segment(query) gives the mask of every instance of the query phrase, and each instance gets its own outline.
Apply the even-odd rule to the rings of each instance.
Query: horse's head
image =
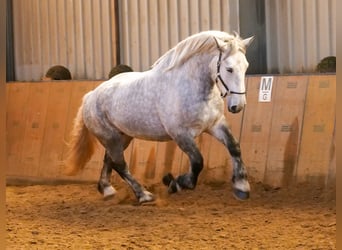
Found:
[[[248,63],[245,56],[246,48],[250,45],[254,38],[255,37],[251,37],[243,40],[237,36],[233,39],[228,41],[224,41],[220,39],[215,39],[218,49],[218,56],[214,57],[212,64],[212,68],[214,72],[214,79],[217,85],[221,92],[222,97],[227,97],[227,102],[228,110],[233,113],[237,113],[241,111],[244,107],[246,103],[246,99],[245,78],[245,74],[249,64]]]

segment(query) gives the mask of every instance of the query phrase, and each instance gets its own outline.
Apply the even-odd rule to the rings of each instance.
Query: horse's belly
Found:
[[[171,137],[167,134],[165,130],[161,125],[157,124],[153,124],[148,125],[145,121],[141,121],[140,126],[138,121],[134,124],[130,123],[124,124],[126,123],[121,123],[118,121],[116,121],[116,127],[124,133],[132,137],[145,140],[162,141],[166,141],[171,140]]]
[[[151,110],[148,112],[143,111],[145,110],[140,110],[140,112],[133,112],[135,113],[129,112],[124,115],[121,110],[117,110],[110,115],[112,122],[119,130],[128,135],[132,137],[147,140],[165,141],[171,139],[169,135],[166,131],[164,127],[159,118],[155,112]]]

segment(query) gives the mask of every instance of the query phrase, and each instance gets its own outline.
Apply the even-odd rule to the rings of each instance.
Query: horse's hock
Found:
[[[234,135],[240,142],[244,159],[250,179],[278,187],[297,182],[308,182],[321,185],[335,185],[336,162],[335,147],[335,127],[336,75],[314,75],[274,76],[271,102],[258,102],[260,76],[247,77],[247,104],[244,111],[237,114],[226,113]],[[83,95],[101,83],[100,81],[60,81],[58,82],[16,82],[7,84],[7,171],[8,183],[29,182],[35,181],[44,182],[85,181],[96,182],[103,162],[103,149],[100,147],[83,172],[76,176],[71,177],[63,175],[63,161],[66,156],[66,147],[73,120],[80,105]],[[177,175],[188,171],[189,162],[186,155],[172,142],[153,142],[134,139],[125,152],[125,157],[134,176],[146,185],[160,183],[164,175],[169,172]],[[199,182],[216,182],[229,181],[231,173],[231,163],[230,156],[225,147],[209,136],[203,135],[196,139],[204,159],[204,171],[200,174]],[[118,180],[115,173],[112,178]]]

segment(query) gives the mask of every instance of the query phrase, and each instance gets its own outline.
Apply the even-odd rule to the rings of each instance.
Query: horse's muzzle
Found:
[[[234,106],[228,106],[228,111],[232,113],[238,113],[242,110],[244,106],[232,105]]]

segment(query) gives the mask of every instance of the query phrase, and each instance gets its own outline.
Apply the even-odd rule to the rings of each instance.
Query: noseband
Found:
[[[214,39],[220,52],[219,57],[217,63],[217,71],[215,81],[216,85],[217,84],[219,79],[220,81],[226,90],[225,94],[221,93],[221,97],[223,98],[227,96],[229,94],[235,94],[242,95],[247,93],[245,92],[237,92],[229,90],[228,86],[226,84],[222,78],[220,74],[220,69],[222,56],[222,52],[220,48],[216,39],[215,37]]]

